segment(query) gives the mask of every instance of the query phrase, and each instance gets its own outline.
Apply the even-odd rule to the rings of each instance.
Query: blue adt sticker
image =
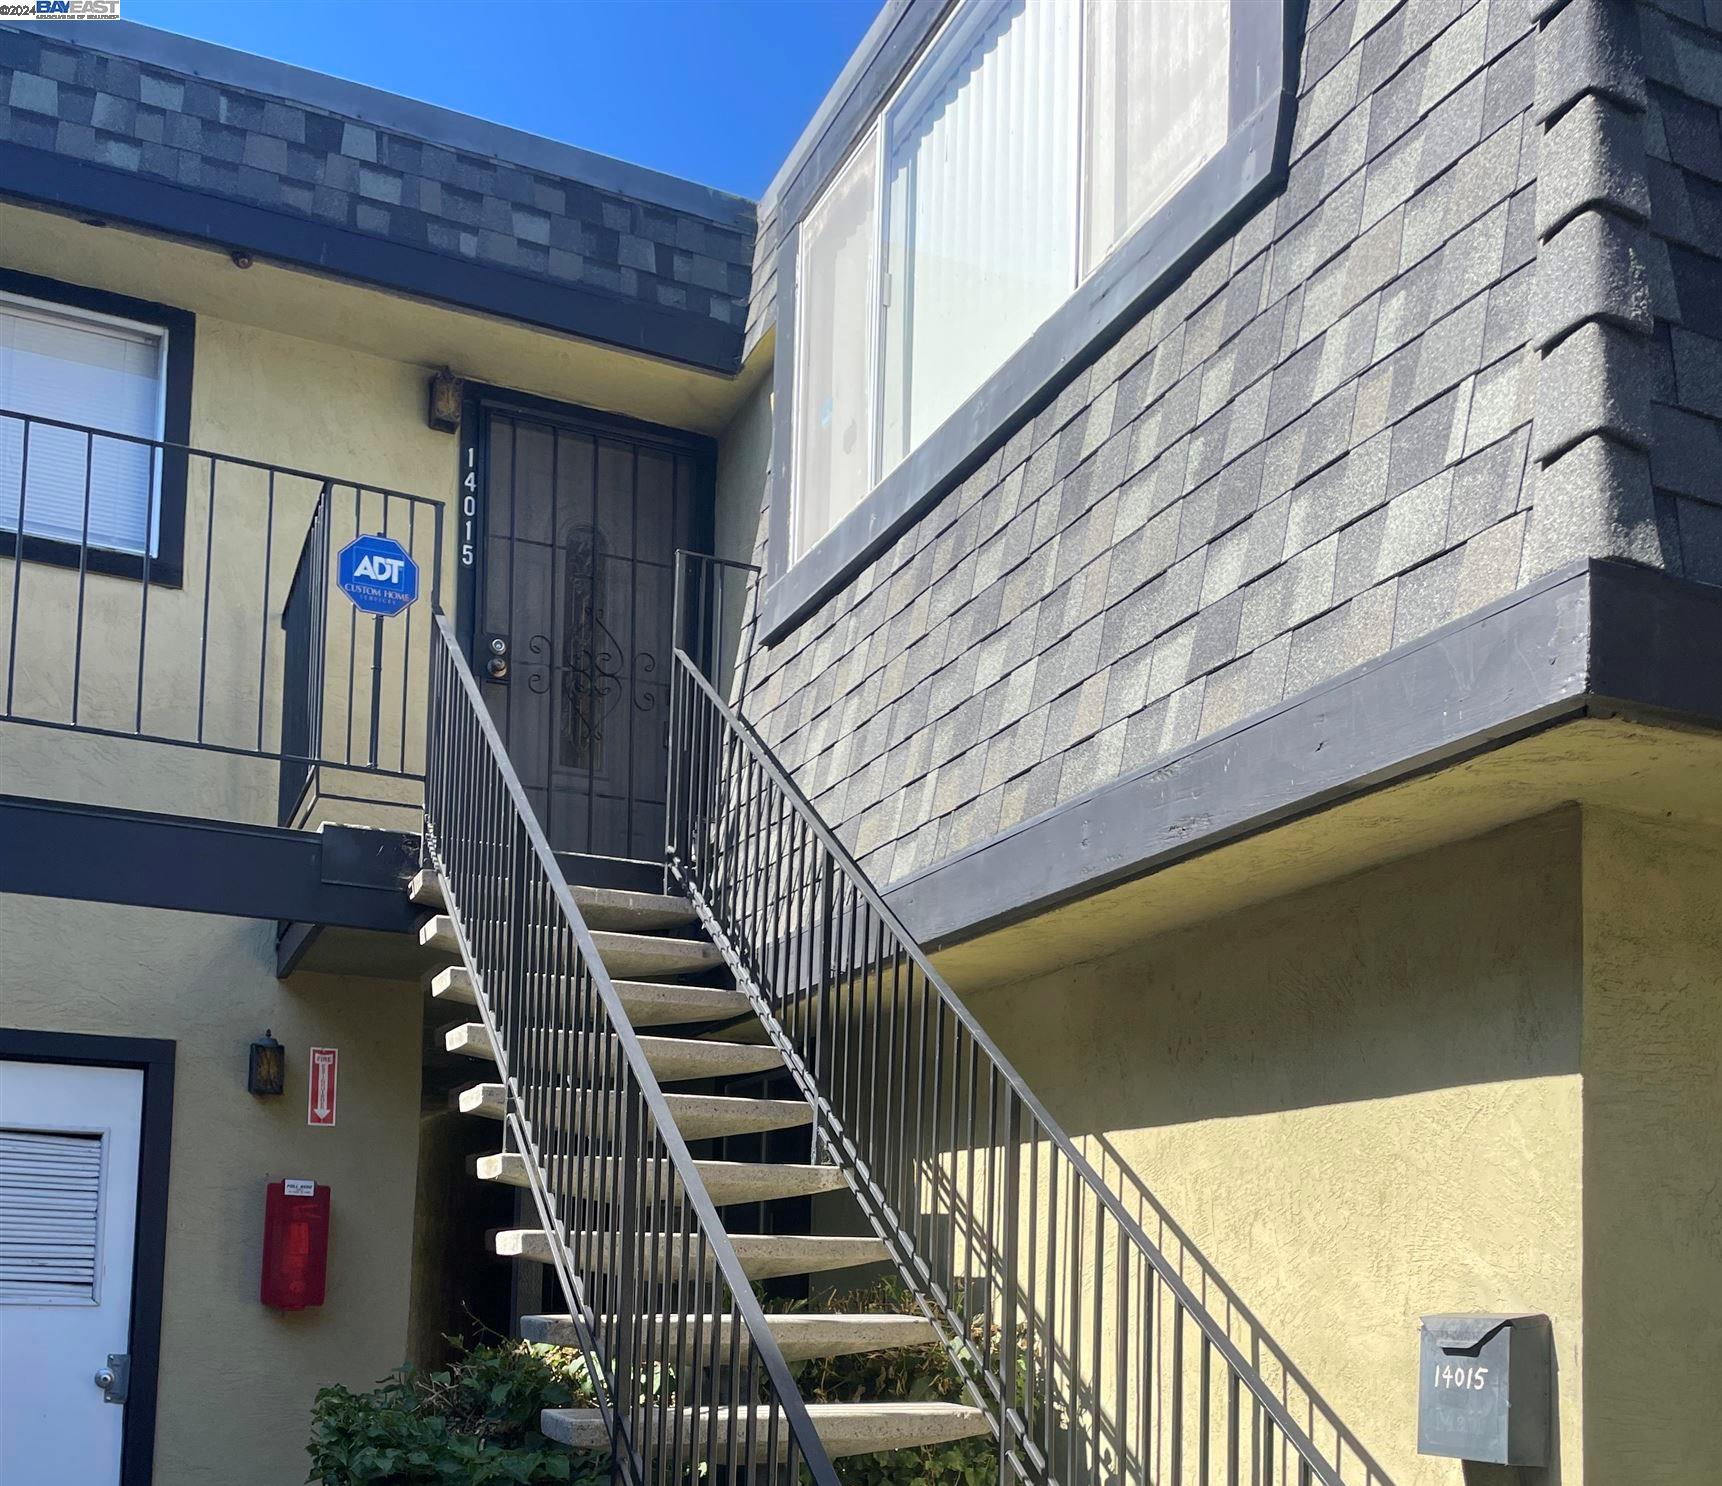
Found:
[[[368,534],[357,538],[340,551],[338,558],[337,584],[360,612],[382,616],[392,616],[410,606],[418,597],[419,577],[417,563],[397,541],[380,535]]]

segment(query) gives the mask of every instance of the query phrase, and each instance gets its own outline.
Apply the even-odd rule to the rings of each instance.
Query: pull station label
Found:
[[[289,1178],[284,1180],[284,1187],[285,1195],[295,1197],[310,1197],[315,1195],[316,1185],[315,1181],[310,1179],[297,1179]]]

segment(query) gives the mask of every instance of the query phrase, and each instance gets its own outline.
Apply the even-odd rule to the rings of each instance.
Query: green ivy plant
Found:
[[[590,1405],[594,1399],[583,1358],[575,1351],[518,1341],[469,1347],[452,1338],[457,1352],[448,1366],[430,1372],[404,1367],[367,1393],[355,1393],[341,1385],[320,1389],[313,1405],[310,1481],[329,1486],[431,1486],[538,1486],[538,1482],[593,1486],[611,1478],[609,1453],[574,1452],[546,1438],[537,1428],[541,1409]]]

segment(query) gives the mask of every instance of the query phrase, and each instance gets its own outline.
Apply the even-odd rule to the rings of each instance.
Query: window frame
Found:
[[[1301,0],[1229,0],[1230,45],[1227,139],[1159,207],[1137,222],[1014,353],[808,550],[793,556],[792,494],[798,271],[802,222],[914,73],[960,4],[976,0],[894,0],[810,129],[783,181],[777,214],[785,225],[778,248],[772,463],[765,572],[759,610],[761,639],[775,644],[846,585],[915,519],[958,484],[1042,407],[1112,334],[1137,317],[1284,181],[1296,94],[1296,45],[1303,12]]]
[[[87,315],[163,332],[164,343],[160,439],[163,445],[158,471],[156,551],[152,556],[63,539],[23,534],[20,560],[20,533],[0,529],[0,561],[11,564],[21,561],[143,581],[146,570],[150,585],[175,588],[182,584],[188,462],[183,447],[189,443],[192,381],[195,356],[195,314],[179,308],[21,272],[0,269],[0,293]],[[74,415],[61,421],[80,423]]]

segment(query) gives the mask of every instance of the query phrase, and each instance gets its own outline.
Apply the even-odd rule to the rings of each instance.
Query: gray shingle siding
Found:
[[[343,117],[315,107],[147,64],[50,36],[0,27],[0,148],[42,149],[102,164],[148,182],[170,182],[458,258],[674,310],[741,329],[747,313],[754,243],[749,211],[719,222],[533,169]]]
[[[1687,575],[1722,583],[1722,241],[1722,15],[1715,6],[1663,0],[1641,10],[1642,42],[1646,80],[1644,127],[1648,185],[1647,295],[1654,322],[1646,360],[1651,474],[1667,548]]]
[[[1693,0],[1683,17],[1647,13],[1648,97],[1628,5],[1526,0],[1312,0],[1301,55],[1300,103],[1285,189],[1196,265],[1160,304],[1096,354],[1043,410],[786,639],[755,654],[747,710],[879,882],[892,882],[1247,717],[1508,593],[1560,560],[1569,547],[1671,563],[1670,518],[1700,532],[1722,563],[1722,525],[1695,487],[1722,448],[1722,50]],[[1657,453],[1657,501],[1640,466],[1658,420],[1690,425],[1683,452]],[[1561,250],[1569,267],[1559,282],[1538,280],[1539,250]],[[1679,95],[1680,167],[1673,163],[1667,99]],[[756,276],[755,335],[770,319],[769,289]],[[1633,388],[1633,371],[1660,356],[1664,370]],[[1648,178],[1632,149],[1648,135]]]

